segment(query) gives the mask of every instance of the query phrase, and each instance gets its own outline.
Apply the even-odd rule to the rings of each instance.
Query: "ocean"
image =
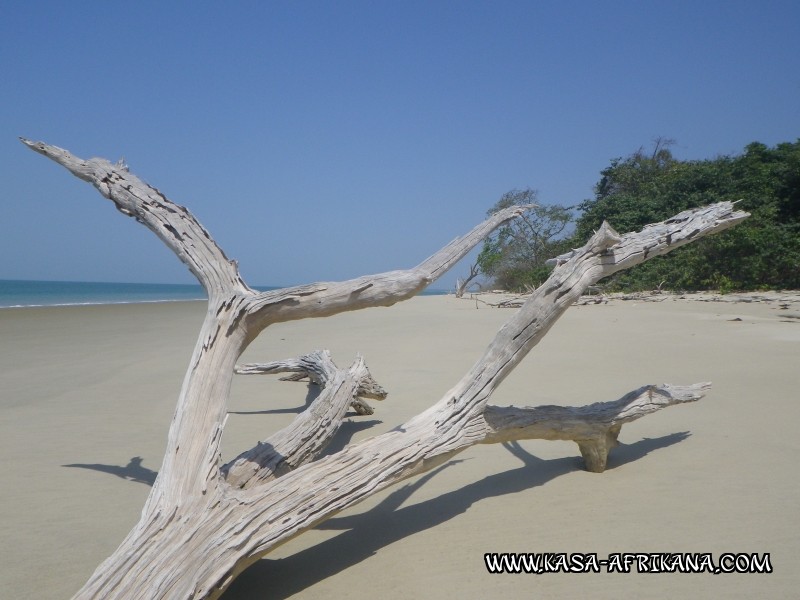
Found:
[[[205,300],[207,296],[200,284],[157,284],[135,283],[79,282],[12,280],[0,280],[0,308],[19,307],[118,304],[201,300]],[[447,292],[436,290],[425,290],[422,295],[441,295]],[[264,291],[279,289],[273,286],[256,286],[255,290]]]

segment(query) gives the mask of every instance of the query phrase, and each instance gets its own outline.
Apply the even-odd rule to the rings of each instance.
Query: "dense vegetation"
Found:
[[[489,215],[513,205],[533,205],[533,208],[520,217],[501,227],[485,242],[477,261],[480,271],[491,279],[495,287],[511,290],[522,290],[540,285],[549,274],[549,270],[545,265],[546,260],[569,249],[569,242],[563,234],[572,220],[571,209],[555,205],[549,206],[539,205],[536,201],[536,191],[529,189],[508,191],[486,214]]]
[[[512,232],[500,230],[486,242],[478,262],[483,273],[492,278],[497,286],[518,290],[538,284],[545,274],[544,260],[562,251],[564,246],[580,246],[605,219],[620,233],[641,229],[646,224],[664,219],[683,210],[724,200],[741,200],[738,207],[751,213],[751,218],[729,231],[706,239],[617,275],[607,282],[609,289],[641,290],[659,287],[676,290],[719,289],[723,291],[762,289],[800,289],[800,142],[779,144],[772,149],[758,142],[748,145],[743,154],[698,161],[682,161],[675,158],[664,140],[657,140],[651,152],[640,150],[626,158],[615,159],[602,172],[593,197],[576,206],[579,212],[571,237],[564,236],[567,224],[563,219],[570,210],[557,207],[545,207],[532,214],[526,227],[519,226]],[[534,193],[528,191],[507,193],[490,212],[519,199],[520,193],[530,202]],[[520,233],[531,232],[537,252],[521,253]]]

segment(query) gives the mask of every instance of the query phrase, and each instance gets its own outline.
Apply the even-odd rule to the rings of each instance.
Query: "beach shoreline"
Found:
[[[492,403],[577,405],[616,398],[646,383],[714,381],[708,397],[694,404],[669,409],[624,427],[606,474],[584,473],[576,445],[564,442],[524,442],[515,449],[482,445],[468,450],[440,469],[388,489],[286,544],[241,576],[224,597],[230,600],[277,598],[468,597],[546,598],[579,597],[591,589],[595,598],[751,597],[792,598],[800,584],[793,562],[800,547],[795,425],[798,421],[796,359],[800,354],[800,304],[775,301],[644,301],[612,299],[608,303],[572,307],[498,390]],[[51,599],[69,597],[117,545],[137,519],[162,456],[171,415],[206,308],[201,302],[162,303],[5,309],[0,314],[0,442],[7,467],[6,484],[0,492],[0,597]],[[422,296],[398,305],[273,326],[249,347],[241,362],[281,359],[328,347],[341,367],[362,352],[374,376],[390,393],[372,417],[350,417],[334,447],[390,430],[439,399],[474,363],[511,312],[450,296]],[[774,573],[759,575],[606,574],[490,575],[482,563],[484,552],[770,552]],[[234,379],[223,449],[225,459],[288,422],[306,400],[306,385],[256,377]]]
[[[613,301],[630,301],[653,302],[676,301],[703,302],[789,304],[800,303],[800,290],[772,290],[723,293],[715,290],[687,292],[685,291],[655,290],[647,292],[614,292],[606,293],[599,291],[582,295],[574,304],[579,305],[606,304]],[[518,294],[501,290],[475,292],[464,295],[463,299],[477,300],[489,306],[504,307],[512,308],[519,305],[531,295],[529,294]]]

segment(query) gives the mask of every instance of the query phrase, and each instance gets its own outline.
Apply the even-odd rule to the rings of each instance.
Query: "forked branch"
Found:
[[[126,167],[100,158],[82,159],[59,147],[20,138],[28,147],[62,165],[79,178],[91,183],[123,213],[133,217],[152,230],[187,266],[209,293],[209,309],[192,356],[188,377],[184,381],[175,417],[170,428],[167,450],[151,499],[179,503],[186,494],[205,493],[220,475],[218,460],[233,367],[236,360],[253,339],[270,324],[304,318],[322,317],[373,306],[387,306],[412,297],[436,280],[497,227],[521,214],[527,207],[513,207],[492,216],[466,234],[454,240],[415,268],[378,274],[341,282],[319,283],[260,293],[253,291],[240,277],[236,263],[228,259],[207,231],[187,209],[170,201],[159,191],[130,173]]]
[[[77,177],[91,183],[125,215],[133,217],[157,235],[187,266],[209,293],[217,292],[247,297],[240,308],[237,324],[257,326],[251,337],[270,323],[313,317],[322,317],[373,306],[388,306],[414,296],[439,278],[497,227],[523,214],[528,206],[514,206],[496,213],[464,235],[457,238],[412,269],[387,272],[346,281],[316,283],[260,293],[255,292],[241,279],[236,262],[228,259],[207,231],[188,209],[169,200],[158,190],[129,172],[126,166],[100,158],[82,159],[59,147],[19,138],[26,146],[60,164]]]

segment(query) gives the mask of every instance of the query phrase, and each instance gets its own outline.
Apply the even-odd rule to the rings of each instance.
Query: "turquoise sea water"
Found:
[[[206,294],[200,285],[172,284],[109,283],[11,280],[0,280],[0,308],[15,307],[75,305],[115,304],[199,300],[206,300]],[[425,290],[422,295],[436,295],[446,293],[433,290]],[[278,288],[259,286],[258,291],[266,291]]]
[[[188,300],[201,300],[207,297],[201,285],[77,282],[41,281],[0,280],[0,307],[79,305],[106,304]]]

